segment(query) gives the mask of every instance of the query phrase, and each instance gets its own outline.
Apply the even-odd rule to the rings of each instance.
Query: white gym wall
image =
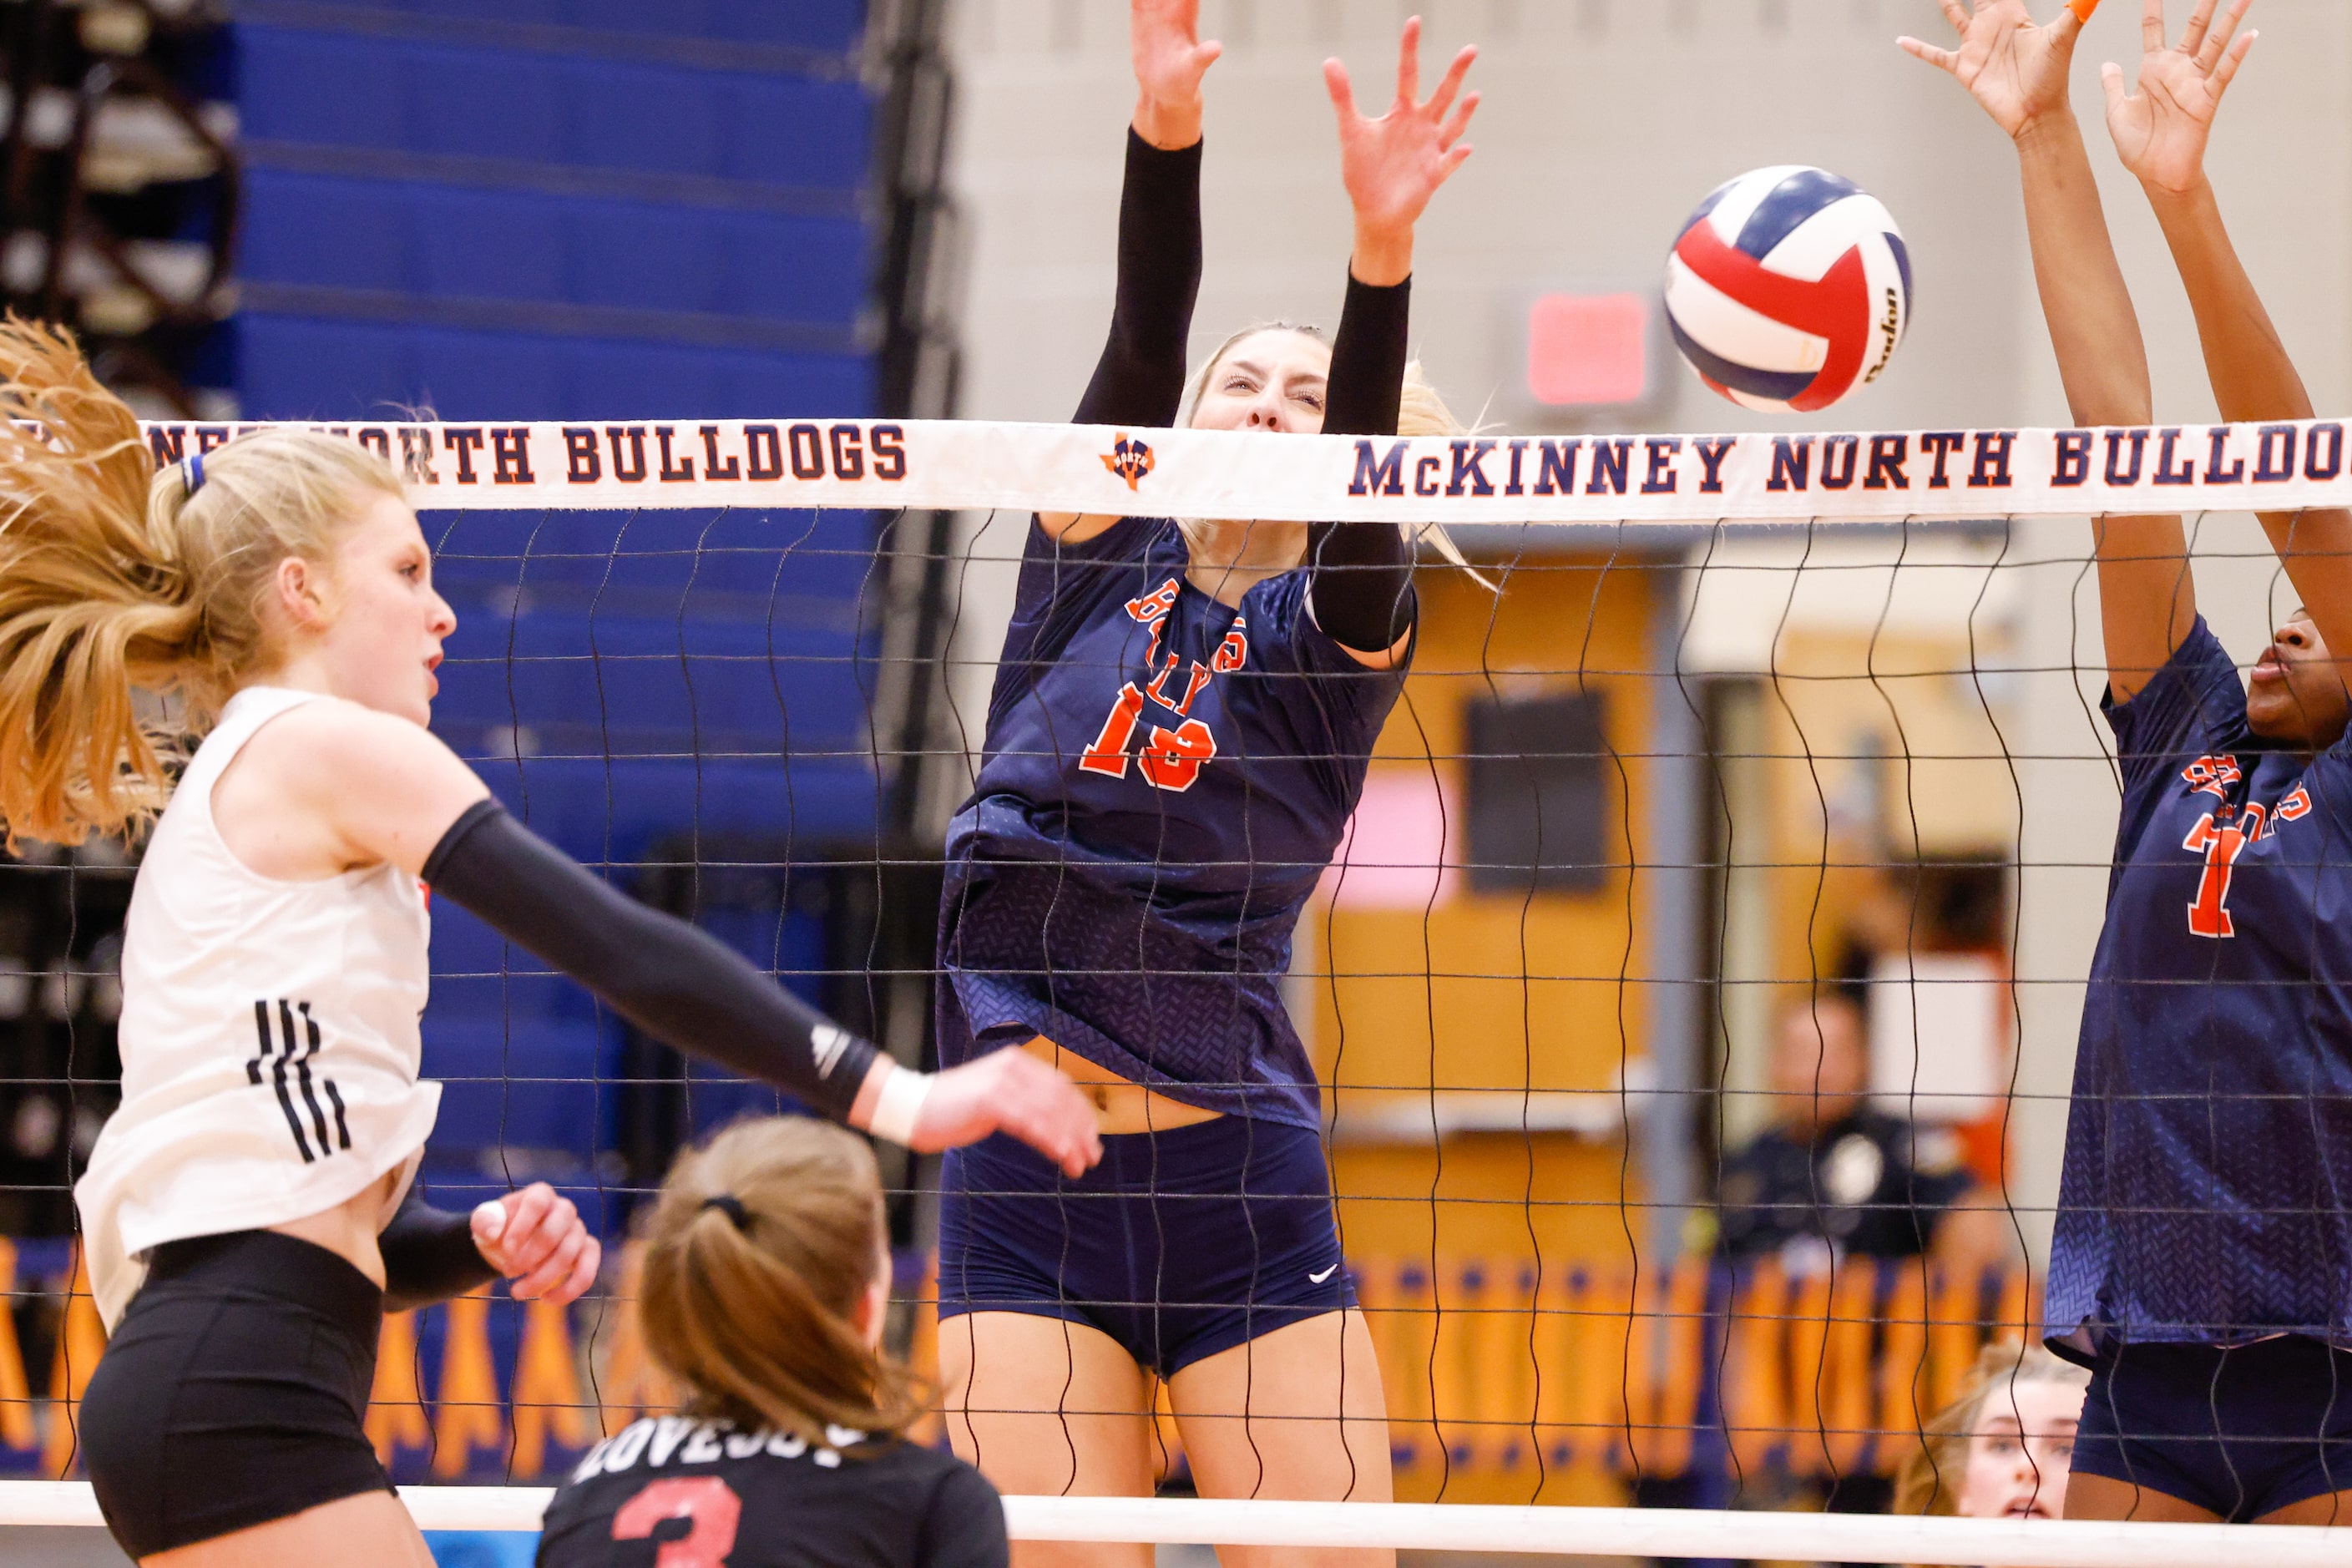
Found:
[[[1504,325],[1513,300],[1537,284],[1654,285],[1673,238],[1696,202],[1724,179],[1766,163],[1815,163],[1852,177],[1886,202],[1909,238],[1916,282],[1912,331],[1890,372],[1829,416],[1848,428],[2066,422],[2033,291],[2011,152],[1998,132],[1954,84],[1895,48],[1899,32],[1940,39],[1949,31],[1932,0],[1203,0],[1202,31],[1228,46],[1210,81],[1205,192],[1207,271],[1193,342],[1197,355],[1240,324],[1276,317],[1332,323],[1341,298],[1349,227],[1319,61],[1343,56],[1368,107],[1389,94],[1398,26],[1416,11],[1428,20],[1427,79],[1463,42],[1479,42],[1477,154],[1436,201],[1420,233],[1415,346],[1458,411],[1474,412],[1515,374]],[[961,0],[951,26],[960,99],[952,183],[971,226],[964,416],[1051,422],[1067,418],[1091,371],[1110,311],[1122,134],[1132,103],[1124,0]],[[2097,647],[2095,592],[2080,565],[2089,533],[2081,522],[2029,522],[2016,531],[2011,559],[2051,559],[2026,579],[2012,737],[2026,805],[2019,962],[2024,1094],[2019,1109],[2013,1186],[2021,1205],[2052,1201],[2083,978],[2098,927],[2115,808],[2095,710]],[[2265,33],[2226,106],[2211,163],[2239,241],[2325,412],[2352,412],[2352,8],[2339,0],[2258,0],[2253,21]],[[2190,423],[2214,413],[2186,305],[2144,201],[2115,164],[2099,120],[2098,63],[2138,59],[2139,0],[2106,0],[2078,53],[2077,97],[2152,351],[2159,418]],[[2200,598],[2223,640],[2250,662],[2283,602],[2251,519],[2210,519],[2200,536]],[[975,747],[1013,580],[1009,565],[971,567],[957,637],[959,710]],[[1676,363],[1670,393],[1639,424],[1664,430],[1754,429],[1773,424],[1714,397]],[[983,557],[1017,552],[1021,520],[1001,519],[978,546]],[[2048,1226],[2028,1215],[2038,1251]]]

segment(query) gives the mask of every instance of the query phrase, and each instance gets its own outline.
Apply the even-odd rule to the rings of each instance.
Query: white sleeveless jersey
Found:
[[[389,863],[314,881],[285,882],[257,875],[230,853],[210,811],[213,784],[257,729],[319,694],[257,687],[237,693],[191,762],[154,831],[134,883],[122,952],[122,1103],[103,1129],[77,1194],[93,1293],[110,1330],[145,1279],[144,1254],[163,1242],[283,1224],[338,1207],[394,1170],[403,1170],[381,1220],[396,1209],[437,1111],[440,1086],[420,1080],[419,1018],[427,996],[427,915],[420,884]]]

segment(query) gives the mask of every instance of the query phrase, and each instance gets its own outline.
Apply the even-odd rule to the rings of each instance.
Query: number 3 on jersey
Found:
[[[613,1521],[612,1536],[615,1542],[647,1540],[663,1522],[679,1519],[689,1522],[687,1533],[658,1544],[655,1568],[724,1568],[725,1560],[735,1545],[741,1510],[741,1500],[724,1480],[715,1477],[666,1479],[648,1484],[618,1510]]]

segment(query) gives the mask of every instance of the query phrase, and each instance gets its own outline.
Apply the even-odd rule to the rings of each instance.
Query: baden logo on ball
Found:
[[[1825,409],[1884,373],[1907,329],[1911,293],[1910,261],[1899,228],[1885,206],[1851,182],[1818,168],[1780,165],[1746,174],[1713,192],[1684,229],[1668,260],[1665,302],[1670,329],[1682,353],[1710,388],[1747,407],[1767,411]]]

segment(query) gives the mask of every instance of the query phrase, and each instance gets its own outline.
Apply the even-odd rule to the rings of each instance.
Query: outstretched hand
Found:
[[[1145,140],[1165,151],[1188,146],[1201,137],[1202,84],[1206,72],[1223,52],[1222,44],[1198,40],[1199,0],[1131,0],[1130,35],[1133,66],[1140,94],[1135,126]]]
[[[2146,0],[2143,54],[2137,93],[2127,92],[2123,67],[2110,62],[2103,68],[2108,126],[2122,162],[2145,185],[2180,195],[2194,190],[2204,178],[2203,158],[2221,101],[2259,34],[2236,32],[2253,0],[2232,0],[2217,23],[2214,16],[2221,0],[2198,0],[2178,46],[2166,46],[2164,0]]]
[[[1363,282],[1382,286],[1402,282],[1410,272],[1412,229],[1434,194],[1470,156],[1474,149],[1461,140],[1481,100],[1477,92],[1461,95],[1462,84],[1478,51],[1465,46],[1429,100],[1419,100],[1419,48],[1423,22],[1414,16],[1402,30],[1396,99],[1385,114],[1371,120],[1360,113],[1347,68],[1336,58],[1324,63],[1327,86],[1338,117],[1344,182],[1355,211],[1357,237],[1354,274]]]
[[[1072,1178],[1080,1176],[1102,1158],[1095,1106],[1066,1075],[1021,1049],[1005,1047],[936,1075],[916,1120],[911,1148],[926,1153],[970,1144],[1000,1131],[1032,1146]]]
[[[2084,26],[2079,12],[2070,5],[2047,26],[2034,26],[2025,0],[1973,0],[1973,11],[1960,0],[1940,0],[1942,10],[1960,36],[1958,48],[1946,49],[1906,36],[1897,40],[1903,50],[1950,74],[1972,95],[2006,133],[2016,139],[2046,117],[2065,112],[2069,106],[2068,81],[2074,46]]]

